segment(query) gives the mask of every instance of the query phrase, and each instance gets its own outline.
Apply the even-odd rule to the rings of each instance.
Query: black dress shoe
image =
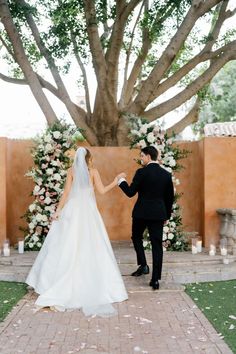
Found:
[[[139,267],[136,271],[131,274],[131,276],[140,276],[144,274],[149,274],[149,266],[147,265],[143,266],[139,266]]]
[[[159,288],[159,281],[155,281],[151,280],[149,284],[149,287],[150,285],[153,289],[154,290],[158,290]]]

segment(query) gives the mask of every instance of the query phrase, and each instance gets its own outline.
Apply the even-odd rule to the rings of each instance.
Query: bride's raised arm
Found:
[[[51,218],[55,220],[58,219],[61,210],[64,206],[68,197],[71,188],[73,177],[72,172],[72,168],[69,168],[67,174],[67,176],[63,193],[61,198],[58,204],[57,209],[55,213]]]
[[[99,173],[97,169],[91,169],[90,172],[92,180],[97,190],[100,194],[104,194],[112,189],[117,185],[117,182],[118,180],[116,176],[115,179],[109,185],[105,186],[103,184]]]

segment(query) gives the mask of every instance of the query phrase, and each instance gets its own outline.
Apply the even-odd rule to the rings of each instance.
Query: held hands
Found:
[[[119,174],[118,173],[117,178],[118,180],[122,178],[126,178],[126,173],[123,172]]]

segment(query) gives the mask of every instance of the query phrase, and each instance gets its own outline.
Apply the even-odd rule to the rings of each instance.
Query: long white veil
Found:
[[[74,161],[72,166],[73,174],[73,183],[72,188],[75,189],[75,192],[79,190],[83,190],[87,189],[91,187],[90,183],[90,179],[89,172],[85,157],[86,157],[87,151],[85,148],[81,147],[79,148],[78,148],[75,154]]]
[[[77,149],[72,167],[73,175],[73,181],[69,197],[70,200],[76,198],[76,204],[82,205],[85,213],[89,212],[86,208],[88,205],[89,200],[91,200],[91,197],[96,204],[96,201],[93,187],[91,182],[90,177],[88,166],[86,161],[86,157],[87,151],[83,146]],[[113,306],[109,303],[96,303],[96,296],[94,299],[94,294],[88,294],[87,299],[88,303],[86,304],[84,303],[82,310],[86,316],[97,315],[104,317],[108,317],[116,314],[117,312]],[[84,239],[88,242],[89,238],[85,237]],[[95,300],[91,304],[91,298]],[[95,275],[92,273],[91,277]],[[82,227],[81,233],[83,229]]]

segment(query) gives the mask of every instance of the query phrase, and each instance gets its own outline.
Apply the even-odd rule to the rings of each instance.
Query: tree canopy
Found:
[[[210,84],[208,89],[201,109],[199,115],[199,119],[194,128],[197,131],[203,131],[204,125],[208,123],[225,122],[236,121],[236,61],[228,63],[221,70],[213,79]]]
[[[181,121],[170,128],[177,133],[198,119],[199,108],[205,88],[220,69],[228,62],[236,59],[236,33],[231,29],[224,31],[223,24],[236,13],[236,8],[230,6],[231,0],[121,0],[115,1],[109,0],[0,0],[0,60],[8,61],[9,67],[8,73],[0,71],[0,79],[13,83],[28,85],[50,125],[58,119],[45,91],[50,92],[63,102],[69,114],[77,126],[85,130],[87,140],[93,145],[127,145],[128,126],[127,121],[129,117],[143,117],[151,121],[161,118],[166,114],[187,103],[188,111]],[[78,102],[73,101],[63,80],[74,62],[79,69],[73,74],[78,84],[78,91],[83,87],[86,104],[85,110]],[[92,69],[94,73],[94,81],[88,73]],[[96,98],[91,100],[91,93],[94,89]]]

